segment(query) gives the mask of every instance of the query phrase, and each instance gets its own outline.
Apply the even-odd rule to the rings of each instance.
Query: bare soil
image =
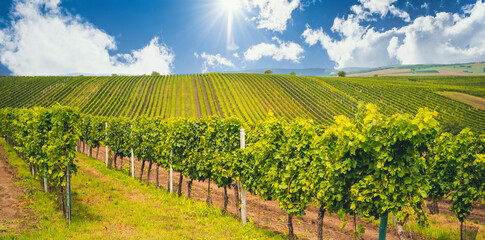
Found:
[[[207,78],[207,80],[209,84],[209,88],[211,89],[212,95],[213,98],[218,111],[221,118],[225,118],[224,117],[222,110],[220,106],[219,100],[216,95],[214,86],[212,82],[211,78]]]
[[[202,89],[202,93],[204,94],[205,98],[205,103],[208,115],[211,116],[213,115],[212,110],[210,106],[210,100],[208,95],[207,90],[205,86],[204,78],[202,76],[200,77],[199,78]]]
[[[247,193],[247,218],[257,226],[277,232],[283,233],[287,233],[287,216],[279,207],[278,202],[274,201],[263,201],[258,197]],[[344,221],[340,220],[336,214],[331,214],[325,213],[323,234],[325,239],[353,239],[352,231],[353,229],[353,216],[347,216],[348,223],[342,228]],[[306,239],[317,239],[317,222],[318,208],[315,206],[310,206],[307,210],[305,215],[299,218],[294,217],[293,220],[294,229],[299,238]],[[361,239],[377,239],[379,234],[379,228],[378,223],[365,222],[357,216],[357,224],[361,224],[366,228],[365,233],[361,235]],[[207,182],[194,181],[192,185],[191,198],[203,201],[207,200]],[[211,197],[214,206],[222,209],[223,205],[223,188],[219,188],[212,183],[211,186]],[[228,210],[235,218],[239,217],[239,213],[236,209],[234,190],[230,189],[228,192],[229,197]],[[468,219],[471,220],[477,220],[482,223],[485,223],[484,215],[485,209],[483,206],[477,206]],[[166,169],[159,168],[159,180],[160,188],[166,190],[168,186],[169,175]],[[391,226],[392,219],[389,219],[389,227],[387,233],[387,239],[399,239],[397,233],[397,229]],[[439,204],[440,213],[455,215],[449,212],[450,205],[444,201]],[[150,184],[155,184],[156,180],[156,167],[154,163],[150,177]],[[173,179],[174,184],[173,188],[175,193],[178,188],[179,173],[174,172]],[[141,163],[135,160],[135,177],[139,177]],[[184,178],[183,185],[183,195],[187,196],[187,187],[189,179]],[[100,161],[105,162],[105,156],[104,147],[100,147]],[[145,169],[142,179],[146,182],[148,164],[145,164]],[[426,239],[421,236],[413,232],[413,239]],[[124,164],[130,164],[130,158],[125,158]],[[407,233],[409,239],[409,231],[406,226]],[[97,155],[93,152],[93,156]]]
[[[3,145],[0,144],[0,239],[3,234],[7,234],[11,233],[15,234],[24,231],[27,226],[29,226],[29,222],[32,218],[31,212],[26,207],[31,199],[21,199],[24,194],[24,189],[14,183],[17,182],[15,171],[12,169],[7,161],[7,156],[5,153]]]
[[[195,100],[197,112],[197,117],[200,118],[202,117],[201,109],[199,99],[198,93],[197,84],[195,77],[193,77],[193,81],[195,97]]]
[[[155,80],[153,79],[155,78],[151,78],[150,84],[149,85],[147,93],[146,91],[145,99],[138,115],[139,116],[141,116],[144,112],[148,112],[147,105],[149,101],[150,94],[152,90],[152,85]]]
[[[406,75],[404,74],[415,75],[411,73],[411,69],[396,69],[392,68],[390,69],[379,70],[375,71],[362,73],[350,74],[347,76],[355,76],[370,77],[375,75],[376,74],[380,76],[386,75],[390,75],[401,74]]]

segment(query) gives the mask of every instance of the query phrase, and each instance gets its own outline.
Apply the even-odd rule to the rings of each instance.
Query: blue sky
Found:
[[[334,1],[282,0],[101,0],[0,0],[0,75],[56,75],[76,73],[111,74],[141,74],[155,72],[180,74],[225,71],[258,68],[317,68],[372,67],[401,64],[473,62],[485,60],[485,2],[470,0],[435,1],[379,0]]]

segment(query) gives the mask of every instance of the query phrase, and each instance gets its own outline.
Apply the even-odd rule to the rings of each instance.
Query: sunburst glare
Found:
[[[237,44],[235,42],[233,32],[233,25],[234,19],[242,14],[243,6],[244,8],[243,0],[216,0],[217,2],[217,6],[218,12],[220,12],[227,16],[227,20],[226,43],[226,48],[229,50],[233,51],[238,49],[239,48]]]

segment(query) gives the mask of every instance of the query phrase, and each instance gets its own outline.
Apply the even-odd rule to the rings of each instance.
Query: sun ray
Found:
[[[218,2],[218,7],[220,11],[227,15],[227,21],[226,42],[226,48],[229,50],[233,51],[238,49],[239,48],[235,42],[233,34],[233,23],[235,15],[240,15],[243,8],[243,4],[242,0],[217,0]]]

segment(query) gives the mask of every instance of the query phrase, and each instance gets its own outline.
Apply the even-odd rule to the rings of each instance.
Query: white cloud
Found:
[[[421,5],[421,8],[428,9],[429,9],[429,3],[425,2]]]
[[[256,61],[264,57],[271,57],[277,61],[286,60],[290,60],[296,63],[298,63],[301,58],[304,58],[301,55],[304,51],[302,47],[298,44],[293,42],[283,42],[276,38],[272,38],[278,42],[278,45],[271,43],[272,44],[266,43],[261,43],[250,47],[244,54],[244,59],[247,61]]]
[[[475,4],[469,4],[465,5],[461,8],[464,13],[469,14],[470,14],[472,9],[473,9],[474,5]]]
[[[370,20],[369,16],[376,14],[380,15],[383,19],[386,15],[390,13],[394,16],[401,18],[408,23],[410,21],[410,17],[408,13],[402,10],[397,8],[392,4],[398,0],[358,0],[362,5],[355,5],[350,8],[357,16],[357,18]]]
[[[239,55],[236,51],[233,55],[233,57],[237,58],[238,59],[241,57]]]
[[[291,19],[291,15],[294,10],[300,5],[300,0],[245,0],[246,5],[250,8],[258,8],[259,12],[258,16],[252,19],[252,20],[257,22],[257,28],[262,29],[266,29],[278,32],[283,32],[287,27],[287,22]]]
[[[314,45],[320,41],[322,48],[326,50],[330,59],[337,63],[337,68],[350,67],[370,67],[383,66],[391,64],[397,64],[398,61],[389,58],[386,48],[392,36],[389,32],[377,32],[373,29],[364,27],[360,25],[357,19],[351,18],[345,20],[336,18],[332,30],[339,33],[342,39],[340,41],[332,39],[330,36],[323,32],[322,28],[314,30],[307,26],[307,29],[303,32],[302,36],[307,44]]]
[[[109,50],[116,50],[116,43],[113,37],[77,16],[72,16],[61,9],[58,5],[61,0],[20,0],[14,2],[13,15],[14,17],[9,27],[0,30],[0,62],[16,75],[57,75],[75,73],[108,74],[112,73],[125,74],[142,74],[156,71],[162,74],[170,74],[175,55],[168,47],[160,43],[157,37],[153,38],[148,45],[138,50],[134,50],[129,54],[110,55]]]
[[[206,54],[205,52],[199,55],[198,53],[194,52],[194,56],[197,58],[205,59],[204,60],[202,71],[205,74],[210,66],[213,69],[218,68],[231,67],[235,67],[235,66],[229,59],[222,57],[219,53],[215,55]]]
[[[409,24],[400,28],[395,28],[385,31],[376,31],[371,26],[362,26],[362,19],[358,19],[355,15],[349,15],[346,19],[336,18],[331,30],[341,35],[341,40],[334,39],[320,29],[312,29],[309,25],[302,35],[306,43],[310,45],[321,44],[322,48],[327,50],[330,59],[337,63],[337,68],[350,67],[373,67],[396,64],[453,63],[479,61],[485,59],[485,8],[485,3],[479,0],[470,9],[462,14],[455,14],[443,12],[438,13],[434,16],[426,16],[417,18]]]

